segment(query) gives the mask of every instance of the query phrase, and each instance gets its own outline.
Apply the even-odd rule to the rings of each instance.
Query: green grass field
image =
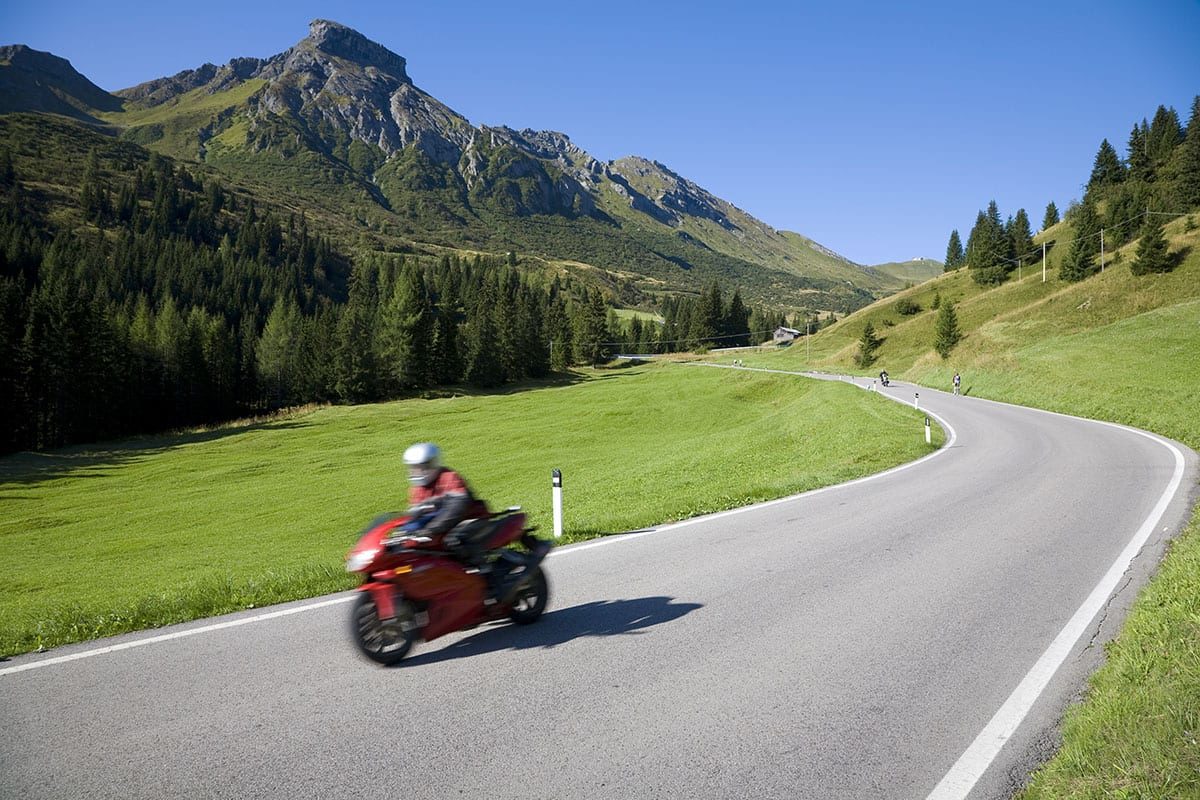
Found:
[[[545,532],[550,528],[550,469],[563,470],[566,541],[637,528],[778,497],[880,471],[928,452],[919,413],[846,385],[667,364],[580,373],[578,382],[504,394],[324,408],[269,423],[0,459],[0,655],[13,653],[343,589],[351,585],[341,560],[363,524],[380,512],[404,508],[407,486],[400,455],[412,441],[435,440],[493,508],[522,504]]]
[[[895,312],[896,297],[881,301],[813,337],[809,361],[802,340],[785,351],[737,353],[746,364],[786,369],[813,368],[869,375],[884,367],[894,376],[947,390],[954,371],[962,373],[964,391],[974,395],[1127,424],[1161,433],[1200,451],[1200,231],[1187,232],[1182,219],[1166,227],[1174,249],[1186,256],[1171,274],[1136,277],[1128,269],[1136,243],[1122,250],[1122,261],[1078,285],[1057,280],[1057,261],[1051,261],[1046,284],[1038,267],[991,291],[975,286],[962,270],[901,293],[918,301],[925,311],[907,318]],[[1091,678],[1086,702],[1071,709],[1063,724],[1063,744],[1059,755],[1036,773],[1022,800],[1058,798],[1200,798],[1200,510],[1173,543],[1157,575],[1141,593],[1118,637],[1106,647],[1107,664]],[[935,292],[958,303],[959,323],[966,336],[945,362],[932,351],[934,311],[929,308]],[[868,318],[886,340],[873,367],[859,370],[852,361],[858,339]]]

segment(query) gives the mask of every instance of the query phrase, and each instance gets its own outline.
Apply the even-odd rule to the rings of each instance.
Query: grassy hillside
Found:
[[[864,374],[886,369],[894,376],[948,390],[953,372],[960,371],[968,394],[1133,425],[1170,436],[1200,451],[1200,228],[1183,218],[1166,226],[1172,250],[1184,258],[1171,274],[1134,277],[1128,268],[1137,242],[1122,249],[1120,261],[1076,285],[1058,280],[1056,259],[1050,259],[1045,284],[1039,265],[995,289],[982,290],[961,270],[869,307],[813,337],[811,367]],[[1157,575],[1139,596],[1118,637],[1106,646],[1107,664],[1091,678],[1086,702],[1067,713],[1060,754],[1034,776],[1022,798],[1200,797],[1200,749],[1195,740],[1200,726],[1200,511],[1170,547]],[[932,349],[934,293],[956,302],[965,338],[944,362]],[[884,339],[878,362],[866,371],[853,367],[855,345],[868,319]],[[803,342],[784,352],[737,355],[750,364],[792,369],[806,365]],[[922,306],[922,312],[905,318],[897,312],[895,303],[905,296]]]
[[[938,276],[943,273],[943,263],[925,257],[901,262],[890,262],[882,264],[873,265],[871,269],[892,277],[896,280],[905,283],[917,284]]]
[[[338,590],[351,585],[340,564],[358,529],[377,513],[404,507],[407,486],[399,455],[411,441],[434,439],[492,507],[522,504],[544,531],[550,526],[549,470],[564,471],[566,541],[637,528],[772,498],[876,472],[928,452],[915,412],[841,384],[660,364],[579,374],[577,383],[545,386],[511,394],[408,401],[368,406],[324,408],[275,422],[0,459],[0,655]]]

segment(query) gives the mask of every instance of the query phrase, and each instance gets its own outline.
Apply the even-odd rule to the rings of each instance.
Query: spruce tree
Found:
[[[1152,166],[1147,145],[1149,126],[1144,117],[1140,125],[1135,123],[1131,131],[1127,145],[1127,153],[1128,175],[1129,179],[1146,182],[1152,179]]]
[[[992,200],[986,212],[979,212],[976,222],[968,239],[967,254],[967,265],[975,282],[982,285],[1000,283],[1007,273],[1007,264],[1009,249],[1009,240],[1004,228],[996,202]]]
[[[1073,217],[1075,232],[1068,251],[1062,262],[1060,277],[1069,282],[1077,282],[1090,276],[1096,269],[1095,259],[1099,251],[1099,222],[1092,204],[1084,201],[1077,209]]]
[[[944,265],[944,272],[949,272],[958,269],[965,261],[965,256],[958,230],[953,229],[948,242]]]
[[[934,348],[944,360],[948,357],[951,351],[962,338],[958,325],[954,305],[952,301],[941,301],[939,311],[935,324],[935,333]]]
[[[497,345],[497,329],[492,312],[495,305],[495,291],[492,281],[484,281],[476,300],[476,304],[469,315],[464,329],[466,350],[465,367],[465,379],[473,385],[483,388],[490,388],[498,386],[503,382],[503,368],[500,362]]]
[[[1033,240],[1029,218],[1025,210],[1021,208],[1017,212],[1009,228],[1010,250],[1015,258],[1027,259],[1033,248]]]
[[[1163,170],[1170,160],[1175,149],[1183,139],[1183,133],[1176,110],[1160,105],[1157,110],[1147,132],[1146,141],[1146,148],[1152,172],[1147,180],[1155,180],[1162,177]]]
[[[457,317],[458,311],[456,290],[452,283],[447,280],[441,293],[435,314],[431,361],[432,382],[441,385],[457,384],[461,379],[463,370]]]
[[[1088,192],[1120,183],[1125,177],[1125,170],[1115,150],[1106,138],[1103,139],[1098,152],[1094,160],[1092,172],[1087,185]]]
[[[868,320],[858,342],[858,348],[855,358],[856,364],[862,368],[868,367],[875,362],[877,350],[882,343],[875,333],[873,324]]]
[[[609,359],[607,321],[607,308],[602,294],[599,289],[593,288],[588,291],[584,300],[576,305],[574,311],[575,318],[573,336],[577,361],[597,366]]]
[[[1060,221],[1060,216],[1055,203],[1050,200],[1046,208],[1042,224],[1042,230],[1044,231],[1056,224]]]
[[[546,334],[549,342],[549,368],[555,372],[565,372],[573,362],[572,327],[565,299],[562,295],[552,295],[548,301],[545,325]]]
[[[1175,200],[1180,210],[1187,210],[1200,206],[1200,94],[1194,98],[1190,117],[1183,143],[1175,150],[1171,171],[1173,175]]]
[[[336,352],[336,393],[345,402],[364,402],[378,397],[378,369],[375,353],[374,335],[377,315],[377,297],[374,271],[357,264],[351,276],[349,297],[338,322],[338,340]]]
[[[256,349],[258,370],[269,408],[277,408],[297,401],[300,322],[298,309],[293,301],[280,299],[275,304],[259,339]],[[164,313],[160,319],[168,315]]]
[[[714,279],[700,296],[692,322],[689,338],[694,340],[700,345],[712,344],[721,331],[723,299],[718,282]]]
[[[749,320],[750,313],[742,300],[739,289],[735,289],[724,315],[723,333],[731,338],[725,341],[722,346],[745,346],[749,344],[749,335],[750,331]]]
[[[1139,275],[1170,272],[1173,267],[1173,262],[1168,253],[1168,243],[1163,233],[1163,225],[1152,215],[1148,215],[1142,230],[1135,258],[1131,265],[1132,274]]]

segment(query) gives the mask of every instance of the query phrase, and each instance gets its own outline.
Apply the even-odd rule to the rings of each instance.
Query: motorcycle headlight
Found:
[[[347,572],[359,572],[365,570],[375,559],[380,551],[376,548],[353,552],[347,559],[346,568]]]

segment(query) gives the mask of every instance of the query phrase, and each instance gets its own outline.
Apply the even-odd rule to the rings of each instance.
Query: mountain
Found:
[[[908,284],[914,284],[921,283],[942,274],[944,270],[943,263],[932,259],[922,258],[914,258],[908,261],[894,262],[872,265],[871,269],[891,276]]]
[[[120,99],[104,91],[76,71],[67,60],[23,45],[0,46],[0,112],[29,111],[59,114],[92,123],[99,123],[98,113],[119,111],[122,105]]]
[[[59,113],[119,132],[121,138],[221,175],[282,210],[305,213],[330,234],[373,250],[434,253],[446,248],[476,252],[516,252],[554,271],[572,273],[603,284],[619,304],[651,305],[664,293],[697,293],[712,280],[740,287],[747,298],[784,307],[849,311],[904,285],[904,279],[856,264],[798,234],[778,231],[653,160],[633,156],[603,163],[573,144],[565,133],[472,125],[468,119],[414,85],[404,58],[349,28],[327,20],[311,22],[308,36],[286,51],[265,59],[237,58],[222,66],[210,64],[108,94],[74,71],[67,61],[20,46],[5,48],[6,62],[0,65],[0,110]]]

